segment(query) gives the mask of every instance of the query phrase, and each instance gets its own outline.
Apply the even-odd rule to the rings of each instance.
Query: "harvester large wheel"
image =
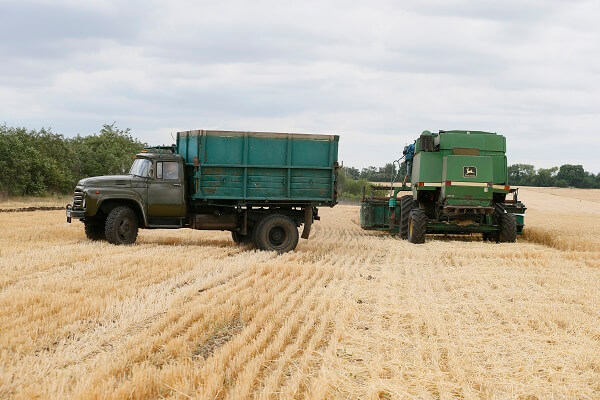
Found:
[[[412,195],[405,195],[400,198],[400,236],[403,240],[408,238],[408,224],[409,216],[414,204]]]
[[[425,242],[425,238],[427,222],[427,216],[424,210],[417,208],[411,210],[409,217],[408,226],[408,239],[410,243],[417,244],[421,244]]]
[[[511,213],[505,213],[500,215],[499,221],[500,227],[499,238],[499,242],[504,243],[511,243],[516,242],[517,234],[517,224],[515,215]]]
[[[85,233],[87,238],[93,241],[106,240],[105,232],[105,228],[104,221],[100,220],[101,221],[95,220],[88,220],[87,217],[84,223],[84,227]]]
[[[496,232],[484,232],[483,235],[483,241],[496,242],[498,241],[498,233]]]
[[[260,250],[275,251],[280,254],[294,250],[298,242],[299,238],[298,228],[293,220],[286,216],[279,214],[273,214],[265,217],[257,224],[254,239],[255,244]]]
[[[135,212],[130,208],[126,206],[118,206],[111,210],[107,218],[105,226],[105,232],[106,238],[109,243],[119,245],[135,243],[138,233],[138,221]]]

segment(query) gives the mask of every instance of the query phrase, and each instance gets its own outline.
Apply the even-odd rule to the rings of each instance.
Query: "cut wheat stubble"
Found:
[[[0,398],[197,398],[201,399],[462,398],[600,398],[600,293],[600,239],[595,222],[600,215],[600,203],[584,191],[523,188],[520,196],[527,206],[526,233],[516,244],[489,244],[474,238],[430,238],[420,247],[382,233],[360,230],[357,207],[343,206],[321,210],[322,220],[314,224],[309,241],[301,241],[296,251],[279,256],[233,245],[226,232],[141,231],[138,245],[121,247],[86,240],[80,223],[67,225],[61,212],[2,213],[0,221]]]

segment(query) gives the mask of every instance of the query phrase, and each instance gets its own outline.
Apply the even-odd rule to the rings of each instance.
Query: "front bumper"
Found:
[[[72,218],[81,219],[85,218],[85,210],[73,210],[71,204],[67,204],[66,209],[66,215],[67,223],[71,223]]]

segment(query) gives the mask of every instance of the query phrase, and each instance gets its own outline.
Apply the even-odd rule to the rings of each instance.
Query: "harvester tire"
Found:
[[[243,235],[238,232],[233,231],[232,234],[232,238],[235,243],[240,245],[244,245],[252,242],[252,233],[246,234],[248,235]]]
[[[413,204],[414,204],[412,195],[405,195],[400,198],[400,236],[403,240],[408,238],[408,223],[410,212],[413,208]]]
[[[421,244],[425,242],[426,229],[427,223],[427,216],[424,210],[416,208],[411,210],[409,217],[408,226],[408,242],[415,244]]]
[[[272,214],[263,218],[257,225],[254,240],[256,247],[262,250],[271,251],[275,251],[280,254],[294,250],[297,245],[299,238],[298,229],[294,221],[285,215],[277,214]]]
[[[500,215],[499,221],[500,225],[499,242],[504,243],[511,243],[516,242],[517,234],[517,224],[515,215],[511,213],[505,213]]]
[[[86,219],[84,222],[84,227],[85,233],[87,238],[93,241],[106,240],[105,231],[105,226],[103,221],[90,220]]]
[[[498,233],[496,232],[484,232],[483,235],[483,241],[496,242],[498,241]]]
[[[130,244],[135,243],[138,233],[138,221],[135,212],[130,208],[126,206],[117,206],[111,210],[107,218],[105,226],[105,231],[106,239],[109,243],[117,245]]]

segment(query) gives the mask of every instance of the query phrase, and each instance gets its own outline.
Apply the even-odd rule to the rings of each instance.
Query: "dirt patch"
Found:
[[[243,321],[238,317],[217,329],[213,335],[204,343],[197,348],[194,352],[194,356],[206,359],[210,357],[216,350],[224,345],[242,330],[243,326]]]

